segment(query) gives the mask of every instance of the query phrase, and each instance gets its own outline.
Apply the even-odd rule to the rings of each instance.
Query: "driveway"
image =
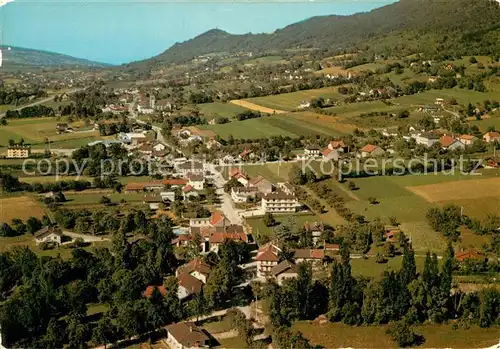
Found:
[[[68,231],[63,231],[63,235],[69,236],[73,239],[81,238],[82,239],[86,242],[99,242],[110,241],[110,239],[106,237],[102,237],[85,234],[81,234]]]

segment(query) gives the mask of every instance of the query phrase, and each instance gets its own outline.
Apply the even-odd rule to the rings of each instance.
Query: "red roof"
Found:
[[[464,134],[465,135],[461,135],[459,138],[459,139],[470,140],[474,140],[476,137],[472,135]]]
[[[494,131],[489,131],[491,132],[487,132],[484,136],[489,136],[489,137],[494,139],[496,138],[500,138],[500,132]]]
[[[448,147],[458,141],[451,136],[445,135],[440,138],[440,142],[443,147]]]
[[[324,245],[325,250],[337,251],[340,250],[340,245],[338,244],[333,244],[325,243],[325,247]]]
[[[155,288],[157,288],[161,295],[164,296],[166,295],[166,290],[164,286],[163,285],[159,286],[151,285],[149,286],[147,286],[147,287],[143,294],[145,297],[149,298],[151,297],[153,293]]]
[[[167,185],[185,185],[188,183],[188,179],[180,178],[174,178],[172,179],[166,179],[162,180],[162,184]]]
[[[251,150],[246,149],[241,153],[240,152],[239,157],[242,158],[246,156],[252,152]]]
[[[377,146],[376,145],[368,144],[364,146],[361,150],[363,152],[371,153],[372,152],[376,149],[377,149]]]
[[[246,234],[242,233],[227,233],[217,232],[210,235],[209,242],[212,243],[223,243],[226,239],[240,241],[246,242],[247,238]]]
[[[193,190],[194,189],[191,185],[187,185],[183,188],[183,192],[186,193],[187,193]]]
[[[318,249],[296,249],[294,255],[295,258],[310,259],[323,259],[324,257],[324,250]]]
[[[322,152],[322,153],[324,156],[328,156],[333,150],[329,148],[325,148]]]
[[[179,235],[174,239],[171,242],[171,244],[178,244],[180,242],[187,242],[192,240],[192,236],[189,234],[182,234],[180,235]]]
[[[266,244],[261,248],[259,249],[257,254],[255,258],[256,261],[265,261],[276,262],[279,260],[278,255],[278,251],[277,249],[274,245],[270,244]]]
[[[339,141],[332,141],[330,142],[328,147],[332,149],[344,148],[346,147],[345,143],[341,140]]]
[[[199,280],[193,276],[186,272],[185,272],[178,275],[178,285],[183,287],[188,290],[191,294],[196,292],[196,294],[200,293],[203,285],[202,281]]]
[[[219,223],[225,219],[225,217],[220,211],[217,211],[213,212],[211,217],[210,222],[211,225],[215,225]]]
[[[209,274],[211,270],[211,266],[206,263],[202,260],[198,258],[195,258],[189,262],[179,267],[178,272],[181,273],[188,273],[188,274],[194,271],[196,271],[200,273],[201,274],[207,275]]]
[[[482,259],[483,257],[480,253],[475,250],[469,250],[471,251],[466,251],[459,253],[455,255],[455,259],[461,262],[462,262],[467,259]]]

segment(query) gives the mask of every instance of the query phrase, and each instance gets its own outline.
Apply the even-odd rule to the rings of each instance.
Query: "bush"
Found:
[[[387,329],[387,334],[397,343],[399,347],[409,347],[413,345],[418,344],[419,340],[419,336],[412,330],[406,320],[403,320],[395,322],[391,322],[388,331]]]

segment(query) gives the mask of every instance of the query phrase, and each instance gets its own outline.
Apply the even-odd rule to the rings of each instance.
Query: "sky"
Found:
[[[313,16],[334,14],[345,15],[370,10],[390,3],[395,0],[314,0],[304,1],[298,0],[286,1],[219,0],[218,2],[185,0],[166,1],[154,0],[17,0],[3,5],[4,0],[0,0],[0,44],[50,51],[110,64],[119,64],[152,57],[164,51],[176,42],[181,42],[194,37],[210,29],[218,28],[234,34],[270,32],[296,22]]]

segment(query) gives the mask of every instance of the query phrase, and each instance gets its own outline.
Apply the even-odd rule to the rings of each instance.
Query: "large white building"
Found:
[[[262,199],[262,211],[268,213],[266,212],[275,213],[291,213],[296,212],[297,208],[301,206],[297,199],[293,193],[287,193],[283,191],[277,191],[265,195]]]

